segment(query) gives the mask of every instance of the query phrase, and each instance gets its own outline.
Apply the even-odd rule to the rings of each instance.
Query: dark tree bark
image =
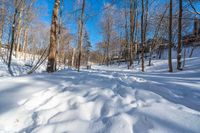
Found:
[[[11,35],[12,33],[11,40],[11,44],[9,57],[8,64],[8,68],[10,73],[12,74],[11,67],[11,63],[13,50],[15,38],[15,32],[16,22],[18,11],[17,6],[15,9],[14,17],[12,25],[12,30]]]
[[[48,58],[47,71],[48,72],[52,72],[56,71],[56,59],[57,43],[57,37],[58,21],[58,13],[60,4],[60,0],[55,0],[54,8],[53,10],[52,21],[50,35],[50,45]]]
[[[170,6],[169,15],[170,13],[169,22],[169,39],[168,54],[168,62],[169,72],[173,72],[172,61],[172,0],[170,0]]]
[[[141,45],[142,51],[141,55],[142,61],[141,65],[142,69],[142,72],[144,72],[144,0],[142,0],[142,9],[141,22]]]
[[[145,7],[145,12],[144,25],[144,41],[146,46],[146,35],[148,23],[147,24],[148,19],[147,21],[148,17],[148,0],[146,0]]]
[[[146,0],[145,9],[146,7],[145,14],[144,27],[144,40],[145,44],[142,44],[146,46],[147,46],[146,41],[146,36],[148,23],[148,11],[149,7],[148,9],[149,3],[149,2],[150,1]],[[150,49],[150,54],[151,52],[151,47]]]
[[[182,70],[181,66],[182,62],[181,64],[181,59],[182,45],[182,40],[181,42],[182,38],[182,0],[179,0],[179,11],[178,26],[178,40],[177,55],[177,68],[178,70]]]
[[[193,52],[195,48],[195,46],[193,46],[189,56],[189,58],[191,58],[193,54]]]

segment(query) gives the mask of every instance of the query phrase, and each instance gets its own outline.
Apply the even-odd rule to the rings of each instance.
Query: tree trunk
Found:
[[[1,52],[2,43],[3,33],[4,26],[5,16],[5,10],[4,3],[5,5],[4,0],[2,2],[2,7],[3,5],[2,9],[1,14],[2,17],[0,23],[0,54]]]
[[[152,49],[150,45],[149,52],[149,66],[151,66],[152,53]]]
[[[10,40],[12,32],[12,26],[11,29],[10,28],[9,33],[7,43],[8,45],[10,42]],[[8,64],[9,61],[9,56],[10,52],[9,54],[11,48],[8,47],[7,50],[7,60],[6,58]]]
[[[194,46],[193,46],[189,56],[189,58],[191,58],[193,54],[193,52],[195,48]]]
[[[19,14],[19,19],[17,29],[17,36],[16,40],[17,38],[16,52],[16,57],[18,57],[20,46],[21,36],[22,26],[21,28],[22,18],[22,11],[20,11]]]
[[[78,65],[77,63],[78,67],[78,73],[80,71],[81,59],[82,45],[83,31],[83,21],[85,6],[85,0],[83,0],[82,7],[81,17],[79,21],[79,28],[78,43]]]
[[[130,49],[129,53],[130,65],[129,63],[130,68],[133,64],[133,57],[134,59],[133,54],[134,39],[135,25],[135,18],[136,8],[135,10],[136,6],[135,7],[136,3],[135,0],[130,0],[130,47],[129,51]]]
[[[61,66],[61,64],[65,62],[63,62],[64,60],[64,52],[65,48],[64,47],[64,43],[62,43],[63,37],[61,36],[62,34],[63,29],[62,31],[62,26],[63,24],[62,23],[63,19],[62,21],[63,8],[64,4],[64,0],[61,0],[60,6],[59,17],[59,22],[58,37],[58,42],[57,40],[58,44],[58,63],[60,68]]]
[[[142,0],[142,9],[141,22],[141,46],[142,50],[141,53],[142,51],[141,55],[142,61],[141,65],[142,69],[142,72],[144,72],[144,0]]]
[[[52,72],[56,71],[56,59],[57,43],[57,36],[58,20],[58,13],[60,4],[60,0],[55,0],[54,8],[53,10],[52,21],[50,35],[50,45],[48,58],[47,71],[48,72]]]
[[[75,65],[74,66],[75,60],[75,52],[76,52],[75,48],[73,48],[72,53],[71,66],[74,67]]]
[[[144,44],[143,44],[146,47],[148,46],[146,45],[146,33],[147,33],[147,26],[148,26],[148,23],[147,23],[148,20],[147,19],[148,19],[148,0],[146,0],[145,8],[147,9],[145,10],[145,18],[144,18],[145,20],[144,20]],[[145,56],[146,56],[146,52],[145,52]],[[144,67],[144,63],[143,63],[143,67]],[[144,68],[143,68],[143,71],[144,71]],[[143,51],[144,52],[144,51]],[[144,55],[143,55],[144,56]],[[144,58],[144,57],[143,58]],[[143,60],[144,61],[144,60]]]
[[[128,24],[127,20],[128,16],[127,14],[127,10],[125,7],[125,51],[124,49],[125,57],[125,61],[127,62],[128,61],[128,57],[129,53],[128,48],[129,43],[128,38],[129,38],[128,35]],[[129,64],[128,67],[129,69]]]
[[[181,42],[182,36],[182,0],[179,0],[179,12],[178,27],[178,40],[177,55],[177,68],[178,70],[182,70],[181,65],[181,58],[182,44],[182,40]]]
[[[145,12],[145,16],[144,20],[145,18],[144,23],[144,37],[145,47],[146,45],[146,35],[148,23],[147,24],[148,19],[147,21],[148,17],[148,0],[146,0],[145,9],[146,9]]]
[[[182,69],[183,68],[185,67],[186,57],[186,48],[184,48],[184,57]]]
[[[168,56],[168,62],[169,72],[173,72],[172,61],[172,51],[171,53],[172,47],[172,0],[170,0],[170,8],[169,15],[170,13],[169,22],[169,41]]]
[[[12,31],[11,44],[9,57],[8,64],[8,68],[10,73],[12,74],[11,69],[11,65],[12,55],[14,43],[15,37],[15,29],[17,16],[18,12],[17,7],[15,10],[13,23],[12,24]]]
[[[110,33],[108,33],[108,39],[106,43],[107,43],[106,47],[107,45],[106,49],[107,47],[106,52],[106,64],[108,67],[110,60],[109,54],[110,42]],[[110,22],[108,25],[108,29],[110,29]]]

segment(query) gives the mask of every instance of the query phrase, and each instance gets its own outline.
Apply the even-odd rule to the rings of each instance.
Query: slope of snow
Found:
[[[103,66],[96,66],[91,70],[83,70],[79,73],[71,69],[64,70],[51,74],[46,73],[10,78],[12,77],[0,77],[0,133],[11,133],[15,132],[24,133],[59,133],[63,132],[72,133],[147,133],[199,133],[200,129],[200,58],[195,58],[187,59],[187,63],[183,71],[176,71],[170,75],[166,68],[166,60],[160,61],[153,61],[153,66],[146,68],[147,72],[143,73],[138,70],[125,70],[121,67],[113,66],[112,68]]]
[[[41,56],[36,56],[34,60],[32,56],[27,54],[27,58],[26,60],[22,57],[17,58],[14,56],[12,56],[11,67],[12,73],[12,75],[9,71],[6,63],[3,60],[1,55],[0,57],[0,77],[7,77],[13,75],[13,76],[26,75],[36,63],[40,57]],[[34,72],[36,73],[40,73],[45,70],[46,66],[46,62],[45,62]],[[6,53],[7,52],[3,51],[3,58],[7,60]],[[21,52],[20,54],[22,54]]]

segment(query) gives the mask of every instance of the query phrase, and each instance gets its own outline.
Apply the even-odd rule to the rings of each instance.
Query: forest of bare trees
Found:
[[[0,0],[0,133],[145,133],[153,132],[158,133],[170,132],[168,133],[200,133],[200,0]]]
[[[160,59],[164,57],[164,51],[167,50],[168,66],[169,72],[173,72],[172,55],[175,50],[177,63],[176,70],[184,70],[185,59],[184,44],[187,40],[185,38],[194,27],[194,21],[199,20],[200,13],[199,13],[196,5],[200,3],[198,0],[170,0],[166,1],[158,0],[113,0],[109,3],[105,3],[99,12],[92,11],[92,2],[88,0],[73,1],[73,11],[67,11],[65,6],[69,3],[64,0],[54,0],[53,2],[54,6],[52,11],[50,26],[48,26],[37,17],[47,8],[43,5],[35,6],[36,0],[0,0],[0,54],[12,74],[11,66],[12,62],[12,57],[19,58],[26,60],[29,56],[32,60],[29,73],[34,72],[42,64],[47,63],[47,72],[53,72],[66,66],[73,67],[80,71],[81,66],[85,66],[89,69],[92,64],[104,64],[108,66],[115,63],[119,64],[126,63],[128,69],[133,69],[137,65],[141,65],[141,71],[145,72],[145,66],[147,65],[152,66],[152,59]],[[98,26],[98,34],[92,36],[103,36],[96,44],[92,44],[90,30],[86,27],[89,20],[98,16],[98,18],[95,25]],[[74,23],[76,26],[76,32],[72,31],[69,23]],[[192,49],[190,56],[191,57],[192,53],[196,46],[191,45]],[[194,40],[199,41],[198,35],[192,38]]]

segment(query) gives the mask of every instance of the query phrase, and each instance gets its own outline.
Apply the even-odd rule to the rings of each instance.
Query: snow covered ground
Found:
[[[22,53],[18,53],[21,55],[19,56],[21,57],[17,58],[14,56],[12,56],[11,66],[12,74],[9,72],[7,65],[4,60],[6,59],[7,61],[7,54],[6,52],[2,50],[1,52],[3,52],[3,59],[1,54],[0,56],[0,77],[14,76],[25,75],[31,70],[32,66],[34,66],[40,57],[41,56],[35,56],[35,57],[34,59],[31,55],[27,54],[27,58],[29,58],[25,60],[22,56]],[[44,71],[45,71],[46,67],[46,62],[45,62],[34,72],[36,73],[40,73]]]
[[[153,66],[147,67],[145,73],[140,72],[139,68],[135,70],[125,70],[123,66],[114,66],[110,67],[100,66],[94,66],[92,70],[83,70],[79,73],[71,69],[67,69],[51,74],[46,73],[20,76],[16,77],[0,77],[0,133],[12,133],[16,132],[21,133],[200,133],[200,57],[188,58],[184,71],[176,71],[172,74],[167,72],[167,60],[159,61],[153,61]]]

